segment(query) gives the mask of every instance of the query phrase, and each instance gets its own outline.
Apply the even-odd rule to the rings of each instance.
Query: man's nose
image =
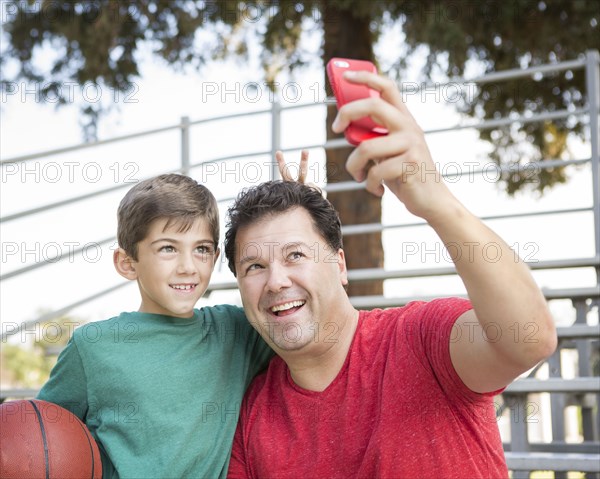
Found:
[[[284,288],[291,286],[292,282],[290,278],[286,267],[276,262],[272,262],[269,266],[269,273],[267,284],[266,286],[269,291],[273,292],[277,292]]]

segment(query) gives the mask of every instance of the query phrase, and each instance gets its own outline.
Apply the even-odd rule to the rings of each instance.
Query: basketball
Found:
[[[102,469],[100,455],[97,444],[84,424],[74,415],[65,409],[55,404],[39,400],[19,400],[0,404],[0,479],[67,478],[102,478]]]

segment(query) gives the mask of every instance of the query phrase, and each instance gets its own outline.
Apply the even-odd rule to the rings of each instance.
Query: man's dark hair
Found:
[[[237,276],[235,268],[235,243],[237,234],[240,228],[256,222],[267,216],[276,215],[297,208],[303,208],[309,213],[316,231],[321,235],[331,249],[335,251],[343,247],[342,241],[341,224],[338,214],[331,203],[322,196],[322,192],[318,188],[291,181],[269,181],[241,191],[234,203],[228,210],[228,221],[224,248],[230,270]]]

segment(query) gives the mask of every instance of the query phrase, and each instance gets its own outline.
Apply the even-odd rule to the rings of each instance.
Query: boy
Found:
[[[101,452],[104,478],[225,477],[241,399],[250,381],[269,361],[272,351],[249,324],[241,308],[225,305],[193,309],[206,290],[219,253],[219,217],[215,198],[207,188],[186,176],[168,173],[136,184],[123,198],[118,210],[118,249],[114,254],[114,264],[119,274],[129,280],[136,280],[142,297],[138,312],[127,312],[108,320],[91,323],[77,329],[59,357],[48,381],[39,393],[38,398],[61,405],[83,420],[97,441]]]

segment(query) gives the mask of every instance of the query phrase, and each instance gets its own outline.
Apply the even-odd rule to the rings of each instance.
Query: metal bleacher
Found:
[[[509,433],[503,438],[506,457],[513,479],[529,478],[533,471],[552,471],[554,479],[566,478],[570,471],[584,473],[586,478],[600,479],[600,419],[599,410],[600,372],[600,327],[597,322],[600,305],[600,155],[599,135],[600,88],[599,55],[598,51],[589,51],[578,60],[499,72],[468,80],[474,85],[582,69],[586,79],[586,107],[537,114],[525,117],[488,120],[467,127],[479,129],[511,124],[565,118],[573,115],[584,118],[589,130],[590,157],[576,160],[546,159],[534,165],[540,169],[578,164],[591,169],[592,204],[585,210],[593,215],[595,254],[590,257],[578,257],[534,262],[530,264],[533,271],[592,270],[595,275],[595,284],[583,288],[543,289],[548,301],[570,301],[575,319],[572,324],[558,327],[559,347],[550,358],[510,385],[497,400],[497,420],[506,423]],[[179,131],[181,140],[181,166],[175,170],[190,175],[195,169],[205,167],[207,162],[192,163],[190,149],[190,131],[193,127],[226,118],[192,121],[185,117],[179,124],[140,133],[13,158],[0,160],[3,169],[35,160],[42,161],[60,154],[76,151],[81,152],[110,143],[120,142],[168,131]],[[349,281],[388,280],[451,276],[457,274],[452,266],[411,268],[350,270]],[[75,301],[67,295],[64,307],[37,316],[10,328],[2,327],[2,344],[6,343],[10,337],[35,324],[40,324],[61,316],[83,304],[108,296],[127,283],[120,283]],[[277,150],[297,151],[300,147],[282,148],[280,133],[282,112],[315,105],[298,105],[284,107],[274,102],[270,109],[233,115],[237,117],[265,114],[271,116],[271,147],[250,155],[272,155]],[[34,216],[43,211],[57,209],[125,188],[130,184],[119,184],[109,188],[34,208],[0,218],[0,224]],[[416,299],[433,299],[429,296],[412,297],[364,296],[350,298],[354,306],[361,309],[399,306]],[[39,268],[50,267],[57,262],[51,258],[2,273],[0,282],[23,275],[35,275]],[[377,224],[344,226],[344,235],[416,227],[413,223],[392,225]],[[551,421],[551,442],[530,441],[531,429],[545,418]],[[568,441],[566,435],[566,410],[574,411],[579,423],[580,441]],[[0,390],[0,401],[33,397],[37,390],[13,387]],[[212,282],[209,292],[236,290],[236,283],[231,279]],[[331,140],[323,144],[303,145],[306,149],[332,149],[346,146],[345,140]],[[362,186],[349,182],[324,186],[326,191],[350,190]],[[519,216],[532,217],[542,214],[570,214],[569,210],[523,213]],[[576,364],[574,378],[565,374],[566,360]],[[426,131],[427,135],[466,128],[465,126]],[[240,157],[227,156],[210,160],[210,163],[231,161]],[[113,237],[103,239],[97,244],[106,244],[115,241]],[[221,198],[220,203],[227,203],[232,198]]]

